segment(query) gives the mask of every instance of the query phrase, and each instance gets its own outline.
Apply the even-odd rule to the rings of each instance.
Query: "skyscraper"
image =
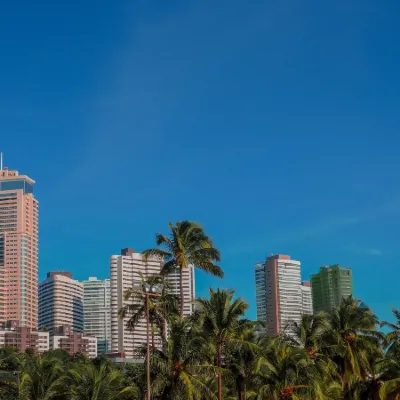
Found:
[[[59,271],[57,272],[51,272],[47,274],[47,279],[40,283],[39,288],[39,329],[46,327],[52,335],[56,328],[66,325],[71,326],[74,332],[83,332],[84,325],[83,314],[83,284],[73,279],[70,272]]]
[[[328,312],[332,309],[340,304],[343,298],[346,298],[353,294],[352,272],[350,268],[342,268],[338,265],[331,266],[322,266],[317,274],[311,276],[311,280],[313,303],[314,312],[326,311]]]
[[[5,322],[11,320],[18,321],[21,327],[37,328],[38,320],[38,218],[39,205],[33,194],[34,181],[26,175],[19,175],[18,171],[12,171],[0,166],[0,322]]]
[[[304,280],[301,284],[302,304],[302,314],[308,314],[312,316],[313,312],[312,291],[310,282]]]
[[[300,271],[300,261],[290,260],[290,256],[278,254],[269,256],[265,262],[266,296],[266,308],[267,332],[269,336],[276,336],[280,331],[285,329],[291,322],[299,322],[302,314],[302,297]],[[258,277],[263,276],[260,271]],[[261,285],[260,291],[263,290]]]
[[[84,319],[84,330],[85,334],[95,336],[97,339],[97,354],[103,354],[111,352],[111,300],[110,279],[99,280],[95,277],[89,277],[88,280],[82,281],[84,293],[83,301]]]
[[[112,337],[111,350],[114,353],[125,353],[128,358],[135,357],[135,349],[146,343],[146,323],[144,319],[141,319],[133,331],[127,328],[127,322],[130,316],[129,315],[122,320],[118,315],[118,311],[128,303],[124,298],[124,292],[128,289],[140,285],[141,281],[140,273],[145,279],[151,276],[160,273],[163,265],[163,261],[157,258],[151,258],[144,262],[141,253],[137,253],[132,249],[126,248],[121,250],[121,255],[112,255],[110,261],[111,295],[111,339]],[[192,267],[184,271],[183,280],[185,305],[183,314],[188,315],[192,312],[193,306],[192,301],[194,297],[194,272]],[[170,274],[168,278],[172,286],[172,293],[179,295],[180,279],[178,271]],[[156,343],[160,343],[159,336],[156,335]]]
[[[267,305],[266,300],[267,302],[266,296],[267,292],[266,271],[265,263],[257,263],[255,266],[255,273],[256,295],[257,319],[258,321],[267,322]]]
[[[183,268],[183,282],[184,304],[184,308],[183,315],[187,316],[192,314],[194,310],[195,288],[195,282],[194,269],[192,265],[187,268]],[[176,269],[169,274],[167,278],[171,287],[170,292],[180,297],[180,270]]]

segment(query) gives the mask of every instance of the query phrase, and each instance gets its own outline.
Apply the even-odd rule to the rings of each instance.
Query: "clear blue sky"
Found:
[[[197,294],[204,295],[209,285],[233,288],[253,305],[249,315],[255,316],[253,265],[272,253],[285,253],[301,261],[304,280],[321,265],[336,263],[353,267],[355,292],[383,318],[389,318],[391,306],[400,307],[399,280],[399,257],[400,187],[399,183],[400,67],[400,2],[379,0],[251,1],[236,0],[170,1],[23,1],[3,3],[0,15],[0,150],[5,153],[6,166],[28,174],[37,181],[36,194],[40,202],[40,277],[50,270],[70,269],[76,278],[108,276],[110,254],[117,254],[122,246],[140,250],[153,246],[155,232],[166,232],[168,220],[190,219],[201,222],[222,252],[226,278],[222,281],[197,274]]]

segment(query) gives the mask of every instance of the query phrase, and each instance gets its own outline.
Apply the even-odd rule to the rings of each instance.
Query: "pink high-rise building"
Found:
[[[33,194],[34,181],[25,175],[19,175],[17,171],[11,171],[2,167],[0,163],[0,322],[5,322],[11,320],[19,321],[19,326],[37,329],[38,320],[38,203]]]

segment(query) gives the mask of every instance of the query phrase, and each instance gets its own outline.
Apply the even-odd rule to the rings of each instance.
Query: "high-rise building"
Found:
[[[90,335],[97,337],[97,354],[105,354],[111,352],[111,302],[110,279],[99,280],[95,277],[89,277],[88,280],[82,281],[84,293],[83,301],[84,319],[84,333]]]
[[[192,265],[187,268],[183,269],[183,282],[184,304],[184,308],[183,315],[187,316],[192,314],[194,310],[195,288],[195,282],[194,269]],[[169,274],[167,278],[171,287],[170,292],[180,297],[180,270],[176,269]]]
[[[146,343],[146,321],[142,319],[133,330],[128,329],[127,322],[130,316],[129,315],[122,319],[118,315],[119,310],[128,304],[124,297],[124,292],[128,289],[139,286],[141,282],[141,273],[144,279],[161,272],[163,261],[157,258],[151,258],[144,262],[141,253],[137,253],[132,249],[126,248],[121,250],[121,255],[112,255],[110,261],[111,295],[111,335],[112,339],[111,348],[112,353],[125,353],[126,357],[133,358],[136,356],[135,349],[142,346]],[[192,311],[193,306],[192,301],[194,297],[194,272],[192,266],[184,271],[183,279],[184,295],[185,303],[184,314],[189,315]],[[168,276],[172,286],[172,293],[180,295],[180,279],[178,271],[177,271]],[[156,343],[159,344],[159,337],[156,337]]]
[[[266,297],[267,291],[266,272],[266,268],[265,263],[257,263],[255,266],[255,275],[256,293],[257,321],[267,322],[267,305],[266,301],[267,301]]]
[[[38,221],[39,204],[34,196],[33,191],[35,182],[26,175],[19,175],[18,171],[12,171],[2,167],[0,162],[0,322],[11,320],[19,321],[21,327],[37,328],[38,320]]]
[[[301,284],[302,304],[302,314],[308,314],[312,316],[313,312],[312,291],[310,282],[304,280]]]
[[[291,260],[290,256],[278,254],[268,257],[265,264],[266,285],[267,325],[267,332],[269,336],[274,336],[287,327],[291,322],[300,322],[302,310],[302,299],[300,269],[300,261]]]
[[[326,311],[328,312],[341,303],[342,299],[353,295],[352,272],[350,268],[343,268],[338,265],[331,266],[322,266],[317,274],[311,276],[311,280],[313,303],[313,308],[315,313],[322,311]]]
[[[40,283],[39,288],[39,329],[46,327],[52,335],[55,328],[65,325],[71,326],[74,332],[83,332],[84,325],[83,312],[83,284],[73,279],[70,272],[57,271],[59,272],[51,272],[47,274],[47,279]]]

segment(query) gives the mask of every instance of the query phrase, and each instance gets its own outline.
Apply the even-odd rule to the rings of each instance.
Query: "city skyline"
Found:
[[[19,188],[18,190],[23,192],[21,193],[26,194],[32,197],[33,187],[33,185],[35,182],[25,175],[19,176],[19,175],[18,171],[9,170],[7,167],[3,167],[3,155],[1,152],[1,168],[2,168],[4,168],[0,170],[1,174],[0,180],[1,178],[4,181],[8,180],[11,183],[7,183],[10,185],[13,182],[21,182],[25,185],[23,188]],[[189,297],[185,298],[185,309],[185,313],[189,313],[192,312],[192,307],[193,307],[192,303],[194,298],[195,289],[194,291],[194,271],[195,270],[191,269],[192,279],[191,277],[192,287],[191,297]],[[6,197],[2,199],[8,201],[10,195],[14,195],[14,193],[10,193],[10,191],[7,191],[3,194],[3,198],[5,195]],[[174,282],[173,278],[171,282],[176,286],[174,289],[177,290],[177,279],[180,277],[177,275]],[[257,287],[255,290],[256,303],[255,301],[256,308],[258,307],[257,298]],[[14,317],[12,318],[5,318],[4,322],[5,321],[10,320],[19,320],[18,318]],[[3,185],[0,189],[6,190],[8,188],[7,187]],[[104,280],[105,280],[109,279],[110,275],[110,273],[109,273]],[[310,281],[314,275],[315,277],[315,273],[310,275]],[[33,198],[33,201],[37,203],[37,199]],[[303,287],[303,291],[307,291],[307,289]],[[4,249],[0,247],[0,251],[1,250],[1,248],[4,254]],[[14,197],[10,198],[13,202],[14,198]],[[37,227],[37,222],[37,221],[33,224],[36,224],[35,226]],[[36,254],[38,254],[38,249],[36,249]],[[81,279],[81,281],[85,281],[87,279]],[[38,235],[37,230],[37,228],[36,229],[36,235]],[[7,222],[8,221],[4,220],[3,223]],[[49,274],[48,272],[47,278],[49,278]],[[258,266],[263,265],[261,264],[257,264]],[[173,277],[174,275],[175,274],[170,275]],[[89,276],[85,278],[89,279]],[[29,186],[25,187],[27,184]],[[3,240],[2,244],[3,242],[4,244],[4,238]],[[186,292],[185,297],[186,297],[187,293]],[[35,218],[37,218],[37,213],[36,216]],[[335,305],[338,302],[336,301]],[[27,220],[29,221],[29,217]],[[36,241],[37,243],[37,239],[36,237]],[[21,223],[21,221],[18,222]],[[239,292],[238,295],[240,295]],[[28,183],[23,183],[26,182]],[[1,258],[0,261],[1,263]],[[256,279],[257,281],[257,276]],[[40,323],[39,326],[40,328]]]

